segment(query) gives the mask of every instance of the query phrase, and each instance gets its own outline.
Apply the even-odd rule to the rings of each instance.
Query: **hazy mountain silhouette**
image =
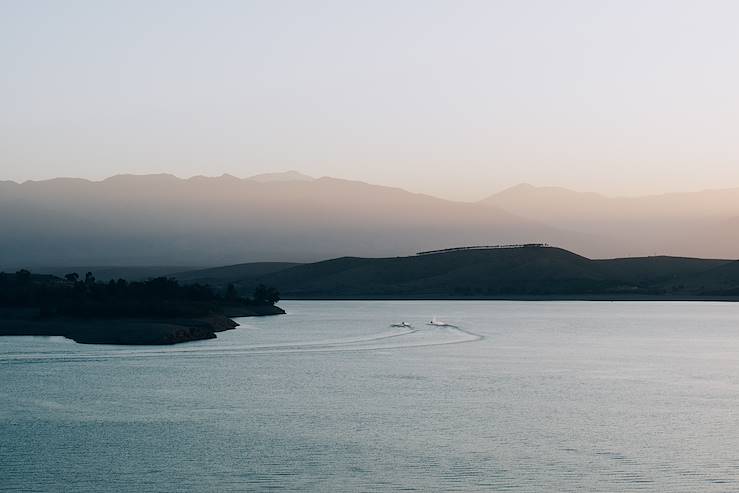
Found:
[[[659,254],[689,256],[735,258],[739,255],[739,188],[719,190],[708,190],[690,193],[674,193],[630,198],[620,197],[612,198],[594,193],[584,193],[556,187],[535,187],[525,183],[493,195],[480,202],[523,217],[537,220],[558,228],[589,233],[608,240],[623,255],[648,255]]]
[[[254,262],[204,269],[200,269],[181,272],[171,272],[167,274],[182,282],[206,284],[217,286],[222,286],[229,283],[242,281],[245,279],[254,279],[290,268],[301,264],[289,262]]]
[[[346,255],[382,256],[411,254],[419,250],[469,244],[548,242],[596,255],[604,252],[603,244],[586,235],[569,233],[481,204],[453,202],[399,189],[325,177],[313,180],[269,180],[241,179],[228,175],[213,178],[200,176],[188,179],[163,174],[142,176],[118,175],[99,182],[68,178],[22,183],[0,182],[0,269],[45,265],[110,265],[114,266],[171,265],[222,265],[248,261],[312,261]]]
[[[255,181],[264,183],[271,182],[298,181],[312,181],[316,178],[292,170],[284,172],[266,173],[252,176],[248,179]]]
[[[348,255],[377,257],[412,254],[416,251],[472,244],[547,242],[595,258],[667,254],[677,256],[736,258],[739,251],[739,189],[720,190],[630,198],[613,198],[559,188],[519,185],[476,203],[454,202],[399,189],[325,177],[313,179],[294,171],[242,179],[229,175],[183,179],[170,175],[118,175],[99,182],[70,178],[21,183],[0,181],[0,269],[47,266],[208,266],[265,261],[307,262]]]

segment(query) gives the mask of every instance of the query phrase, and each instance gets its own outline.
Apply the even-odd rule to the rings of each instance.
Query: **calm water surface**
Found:
[[[372,491],[739,491],[739,304],[701,303],[488,302],[290,302],[283,302],[287,316],[239,320],[244,325],[213,340],[168,347],[85,346],[60,338],[0,338],[0,491],[251,491],[255,490]],[[461,329],[427,327],[422,323],[435,315]],[[390,322],[411,321],[415,329],[391,329]]]

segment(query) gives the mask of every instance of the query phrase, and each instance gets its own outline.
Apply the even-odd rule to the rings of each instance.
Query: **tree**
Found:
[[[239,297],[238,293],[233,283],[229,283],[226,291],[225,298],[228,300],[237,300]]]
[[[64,278],[68,281],[72,283],[76,283],[79,279],[79,273],[78,275],[75,271],[74,273],[70,273],[65,275]]]
[[[278,302],[280,298],[278,290],[272,287],[267,287],[263,284],[259,284],[255,289],[253,296],[253,299],[256,304],[267,304],[272,305]]]
[[[17,271],[15,275],[16,275],[16,282],[19,284],[27,284],[30,282],[31,278],[31,272],[25,269],[20,269],[22,270]]]

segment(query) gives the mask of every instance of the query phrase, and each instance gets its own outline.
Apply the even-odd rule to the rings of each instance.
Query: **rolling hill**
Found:
[[[628,298],[653,297],[694,298],[737,294],[730,290],[739,287],[739,262],[725,260],[667,257],[656,257],[592,260],[560,248],[529,246],[517,248],[453,250],[434,254],[381,258],[344,257],[318,262],[298,265],[236,280],[235,269],[223,268],[217,277],[210,277],[212,283],[222,286],[227,282],[233,282],[241,291],[248,292],[260,283],[277,287],[286,298],[430,298],[469,297],[477,298],[560,297]]]

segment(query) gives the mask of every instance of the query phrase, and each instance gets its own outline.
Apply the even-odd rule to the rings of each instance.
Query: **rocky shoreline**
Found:
[[[217,338],[216,333],[236,328],[239,324],[231,318],[265,316],[284,314],[284,310],[274,305],[255,305],[253,306],[242,306],[224,307],[223,313],[194,318],[155,319],[145,318],[80,319],[72,318],[40,318],[32,311],[24,310],[4,311],[0,313],[0,336],[62,336],[83,344],[148,345],[170,345],[186,342]]]

